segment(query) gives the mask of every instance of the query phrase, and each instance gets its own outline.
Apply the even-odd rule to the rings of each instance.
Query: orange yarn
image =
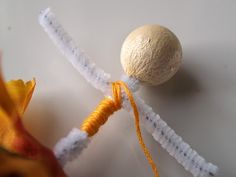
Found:
[[[94,136],[92,135],[96,134],[100,127],[101,126],[108,120],[109,116],[113,114],[113,113],[121,108],[122,99],[121,94],[121,88],[122,86],[124,90],[128,97],[132,107],[135,118],[135,124],[136,132],[138,139],[143,151],[151,166],[155,177],[159,177],[159,175],[155,164],[153,160],[152,159],[151,155],[146,146],[143,140],[141,130],[139,124],[139,115],[137,107],[135,101],[131,92],[128,87],[125,83],[121,81],[117,81],[117,82],[112,83],[112,89],[114,101],[108,97],[103,99],[93,113],[89,115],[87,119],[86,118],[81,127],[81,130],[87,132],[89,136]]]
[[[82,130],[88,133],[89,136],[92,136],[97,133],[100,127],[101,126],[108,120],[109,116],[113,114],[113,113],[121,108],[117,107],[116,108],[115,102],[109,98],[104,98],[97,107],[94,112],[93,112],[89,115],[87,119],[86,118],[80,128]]]
[[[112,83],[112,89],[114,100],[114,101],[111,99],[107,97],[103,99],[94,111],[85,119],[80,128],[82,130],[88,133],[89,136],[92,136],[97,133],[100,127],[101,126],[108,120],[109,116],[113,114],[116,111],[120,109],[121,109],[121,89],[119,85],[118,87],[118,83]]]

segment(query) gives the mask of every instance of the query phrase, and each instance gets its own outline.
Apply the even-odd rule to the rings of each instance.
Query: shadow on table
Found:
[[[159,95],[162,97],[169,97],[173,98],[180,97],[187,97],[192,95],[200,91],[200,86],[198,82],[194,76],[186,69],[183,67],[181,67],[179,71],[168,81],[158,86],[153,86],[147,87],[145,88],[150,95]]]

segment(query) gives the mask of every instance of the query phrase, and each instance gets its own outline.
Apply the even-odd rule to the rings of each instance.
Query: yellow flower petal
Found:
[[[0,107],[0,160],[1,158],[1,150],[3,149],[7,149],[7,151],[11,152],[15,152],[14,148],[12,146],[16,136],[17,136],[17,132],[15,128],[14,127],[14,123],[7,113]]]
[[[9,94],[12,99],[16,105],[16,107],[20,116],[22,116],[32,96],[35,86],[35,79],[32,80],[25,83],[23,80],[13,80],[6,83],[6,86]]]
[[[0,107],[0,147],[8,149],[12,151],[12,142],[13,142],[16,135],[16,131],[14,127],[14,123],[7,113]]]
[[[17,112],[16,107],[9,94],[4,81],[0,70],[0,107],[8,114],[12,121],[16,120],[17,118]]]
[[[16,129],[16,124],[17,120],[21,117],[25,110],[29,102],[33,92],[35,85],[35,80],[30,81],[25,83],[21,80],[11,81],[5,84],[1,74],[0,72],[0,127],[0,147],[3,147],[11,151],[14,151],[12,144],[15,139],[15,137],[19,136]]]

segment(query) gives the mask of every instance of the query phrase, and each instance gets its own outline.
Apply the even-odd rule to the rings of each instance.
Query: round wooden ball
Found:
[[[121,51],[121,63],[124,70],[127,75],[134,77],[140,81],[148,84],[154,85],[158,85],[166,81],[172,77],[176,73],[180,66],[182,57],[182,50],[181,45],[177,37],[168,29],[162,26],[156,25],[146,25],[136,29],[130,33],[123,43]]]

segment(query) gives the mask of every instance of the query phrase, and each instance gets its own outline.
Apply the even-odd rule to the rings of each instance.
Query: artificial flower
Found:
[[[24,127],[22,122],[22,118],[25,110],[30,100],[34,90],[35,86],[35,79],[25,82],[21,80],[13,80],[9,82],[5,83],[0,72],[0,177],[66,177],[66,176],[58,162],[52,151],[38,142]]]

